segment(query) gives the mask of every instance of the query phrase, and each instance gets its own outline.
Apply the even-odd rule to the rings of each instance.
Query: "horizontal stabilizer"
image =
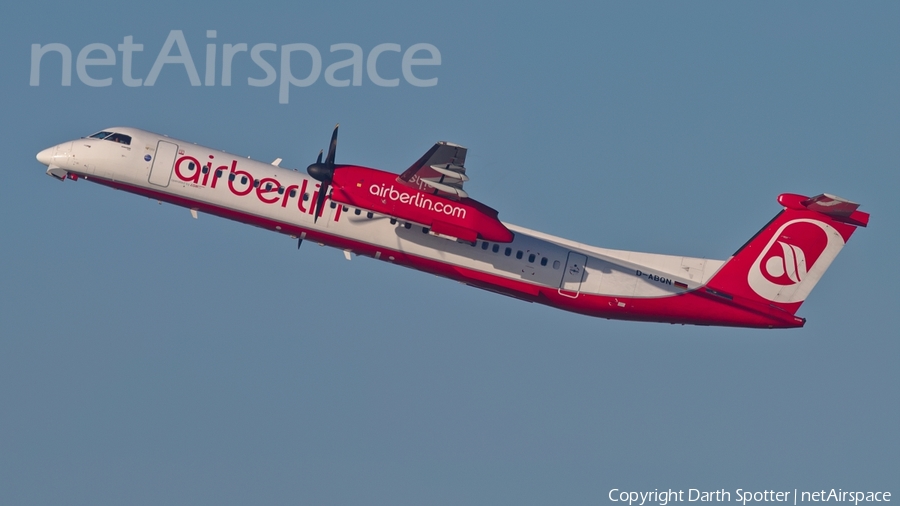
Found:
[[[810,198],[801,195],[785,193],[778,196],[778,200],[784,207],[797,210],[809,210],[823,214],[837,221],[856,226],[867,227],[870,214],[856,210],[861,205],[840,197],[824,193]]]
[[[811,210],[834,216],[838,216],[849,217],[860,205],[850,201],[839,197],[827,194],[821,194],[801,202],[804,206]]]

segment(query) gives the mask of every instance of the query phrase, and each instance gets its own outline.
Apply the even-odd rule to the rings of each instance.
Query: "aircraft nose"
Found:
[[[41,163],[47,166],[51,165],[52,158],[56,151],[57,145],[52,147],[48,148],[41,151],[36,155],[36,159]]]

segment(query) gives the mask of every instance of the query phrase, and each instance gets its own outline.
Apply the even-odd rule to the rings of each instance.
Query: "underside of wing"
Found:
[[[442,141],[437,143],[417,161],[398,177],[398,182],[405,185],[422,191],[457,200],[468,198],[468,194],[463,189],[463,183],[469,179],[466,175],[465,161],[467,149],[458,145]]]

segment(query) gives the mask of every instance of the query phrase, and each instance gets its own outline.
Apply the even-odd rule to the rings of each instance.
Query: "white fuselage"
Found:
[[[108,130],[130,137],[130,145],[97,138],[82,138],[46,149],[38,157],[53,175],[73,175],[203,212],[208,212],[332,246],[417,268],[492,290],[493,279],[502,285],[498,291],[515,296],[520,292],[537,294],[539,289],[551,288],[570,299],[589,294],[617,298],[651,298],[671,296],[697,287],[708,281],[724,262],[705,259],[600,249],[507,224],[516,235],[511,243],[495,243],[478,240],[474,245],[434,235],[425,227],[328,201],[320,218],[314,222],[314,202],[319,183],[303,173],[137,129],[121,127]]]

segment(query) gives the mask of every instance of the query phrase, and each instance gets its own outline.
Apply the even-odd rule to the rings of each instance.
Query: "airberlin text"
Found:
[[[369,189],[371,194],[384,199],[388,199],[416,207],[433,211],[457,218],[465,219],[466,215],[466,209],[462,207],[449,204],[439,201],[435,202],[419,193],[410,193],[397,190],[393,185],[389,187],[383,185],[379,186],[374,184]]]
[[[318,184],[312,189],[311,200],[305,205],[304,198],[308,189],[309,180],[304,179],[301,184],[293,184],[283,187],[279,181],[272,177],[255,178],[250,172],[238,169],[238,160],[233,159],[227,164],[219,165],[214,168],[214,155],[209,155],[209,161],[204,165],[194,156],[182,155],[175,161],[174,172],[179,180],[194,187],[215,189],[223,177],[227,180],[227,188],[234,195],[243,197],[253,193],[260,202],[271,205],[278,204],[283,208],[287,208],[290,198],[296,198],[296,206],[299,211],[311,215],[315,213]],[[338,222],[343,207],[338,205],[333,219]],[[321,214],[326,207],[322,206]],[[327,194],[325,200],[330,198]]]
[[[763,502],[778,502],[795,504],[810,502],[839,502],[852,503],[857,506],[861,503],[872,502],[891,502],[891,492],[881,491],[846,491],[839,489],[808,491],[791,490],[785,491],[736,489],[733,493],[723,488],[709,491],[695,488],[674,490],[628,491],[614,488],[609,491],[608,498],[611,502],[626,503],[630,506],[658,505],[665,506],[671,502],[735,502],[745,506],[750,503]]]
[[[672,280],[655,274],[645,273],[639,270],[635,270],[635,274],[640,277],[646,277],[648,280],[667,285],[672,285]]]

